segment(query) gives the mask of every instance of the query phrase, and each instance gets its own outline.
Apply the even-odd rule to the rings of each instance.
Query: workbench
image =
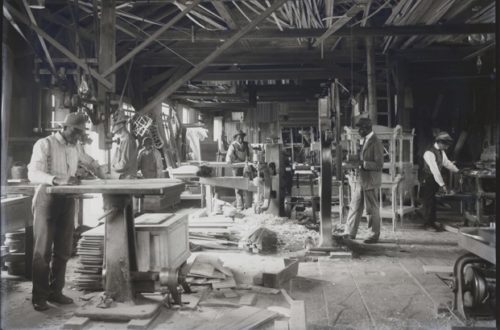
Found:
[[[258,186],[254,185],[252,181],[247,178],[241,177],[200,177],[200,183],[203,187],[205,193],[206,205],[207,212],[212,213],[212,202],[214,195],[214,187],[221,187],[234,189],[238,189],[253,192],[257,192]]]
[[[146,302],[136,299],[136,292],[132,275],[133,271],[137,274],[138,268],[135,246],[134,218],[132,208],[132,195],[161,195],[172,189],[178,189],[183,183],[177,180],[167,179],[145,179],[143,180],[83,180],[80,185],[64,186],[47,186],[45,191],[49,194],[65,195],[102,194],[108,209],[115,210],[107,216],[105,224],[105,249],[103,274],[105,279],[105,295],[112,298],[117,307],[104,309],[95,307],[87,307],[75,313],[79,316],[88,317],[92,319],[111,320],[126,320],[149,317],[155,314],[159,307],[159,303]],[[136,308],[138,304],[142,308]]]

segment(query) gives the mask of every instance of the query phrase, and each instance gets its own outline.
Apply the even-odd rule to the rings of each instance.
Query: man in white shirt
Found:
[[[95,173],[100,173],[99,164],[91,157],[84,152],[82,147],[78,142],[83,136],[85,132],[86,115],[76,113],[69,113],[64,121],[62,131],[39,140],[34,145],[31,160],[28,166],[28,178],[33,183],[42,185],[37,188],[33,201],[34,229],[33,276],[32,302],[35,310],[43,311],[48,309],[47,301],[63,304],[69,304],[74,301],[62,293],[65,282],[66,264],[72,253],[74,224],[74,199],[63,196],[45,194],[45,185],[67,185],[78,184],[79,180],[75,177],[79,162]]]
[[[420,193],[420,196],[423,207],[422,208],[422,215],[424,219],[426,228],[436,231],[443,231],[442,227],[436,224],[436,200],[435,195],[440,189],[447,194],[448,190],[441,175],[441,169],[444,167],[453,172],[458,172],[459,170],[447,157],[445,152],[453,142],[453,140],[449,134],[443,131],[438,134],[435,138],[435,143],[429,148],[425,152],[423,156],[424,161],[424,165],[422,169]]]
[[[243,138],[247,135],[240,129],[233,137],[233,141],[230,145],[227,152],[226,157],[226,163],[230,164],[246,162],[250,159],[250,150],[248,144]],[[236,208],[241,211],[245,208],[248,208],[252,205],[248,205],[251,201],[251,193],[247,192],[244,195],[244,191],[239,189],[235,189],[236,201]],[[233,176],[243,176],[243,168],[232,168]]]

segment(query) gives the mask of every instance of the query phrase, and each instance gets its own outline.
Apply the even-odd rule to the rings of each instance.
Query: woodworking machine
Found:
[[[456,260],[454,267],[454,282],[453,288],[454,294],[453,308],[467,321],[474,319],[488,319],[495,318],[496,312],[496,244],[495,228],[488,228],[473,227],[469,228],[461,228],[457,235],[459,246],[469,252]]]

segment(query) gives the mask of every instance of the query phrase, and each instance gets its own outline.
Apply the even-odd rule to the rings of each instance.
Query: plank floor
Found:
[[[305,301],[308,329],[447,329],[464,324],[452,313],[436,315],[437,305],[449,303],[453,298],[452,290],[435,274],[425,274],[423,265],[452,266],[457,258],[465,252],[458,247],[455,234],[447,232],[437,233],[422,230],[418,223],[406,219],[404,227],[392,233],[392,224],[384,222],[380,244],[364,245],[362,239],[366,233],[366,223],[361,223],[359,238],[350,244],[354,259],[334,259],[300,263],[298,275],[284,286],[293,299]],[[65,292],[75,299],[76,305],[55,306],[45,313],[34,312],[31,305],[31,283],[2,273],[2,312],[1,329],[49,329],[60,328],[72,315],[75,309],[85,303],[77,298],[84,294],[75,290],[72,280],[76,259],[71,259],[68,269],[68,281]],[[253,276],[264,270],[271,270],[282,267],[283,255],[264,256],[232,251],[219,253],[211,251],[205,253],[217,255],[227,267],[233,269],[237,283],[248,282]],[[231,309],[224,307],[200,307],[195,310],[172,311],[164,308],[152,324],[151,329],[190,329],[206,322],[215,321]],[[272,306],[290,307],[282,295],[257,294],[256,308]],[[103,323],[91,322],[87,329],[126,329],[126,323]],[[236,298],[219,298],[236,304],[245,291],[240,291]],[[479,321],[476,326],[495,326],[495,321]],[[268,322],[259,329],[273,329],[273,322]],[[180,212],[192,212],[192,208]]]

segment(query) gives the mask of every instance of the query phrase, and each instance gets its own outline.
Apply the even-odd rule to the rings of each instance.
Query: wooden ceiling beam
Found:
[[[105,77],[112,73],[121,66],[150,44],[156,40],[156,38],[171,27],[182,18],[189,13],[192,9],[198,5],[201,0],[194,0],[191,4],[187,6],[178,14],[166,24],[159,29],[131,51],[129,52],[123,57],[113,65],[105,71],[102,75]]]
[[[260,15],[254,19],[242,29],[240,30],[219,47],[217,48],[209,55],[207,57],[179,79],[158,93],[140,112],[142,113],[146,113],[150,111],[158,104],[173,93],[186,82],[196,76],[227,49],[231,47],[235,43],[243,36],[254,28],[279,7],[289,0],[276,0],[269,8]]]
[[[344,27],[331,34],[331,36],[340,37],[390,36],[439,35],[483,34],[484,33],[495,33],[496,25],[491,23],[472,23],[470,24],[449,24],[427,25],[387,26],[371,26],[367,27],[357,26],[350,28]],[[303,29],[287,29],[281,32],[277,29],[263,28],[253,31],[242,37],[242,39],[247,40],[289,39],[304,38],[317,38],[323,35],[327,30],[323,28]],[[229,38],[239,31],[213,31],[197,30],[194,34],[194,40],[209,41],[214,41],[218,42]],[[192,41],[191,33],[176,31],[168,31],[161,35],[157,40],[180,41]],[[122,38],[121,41],[135,41],[135,39]]]

